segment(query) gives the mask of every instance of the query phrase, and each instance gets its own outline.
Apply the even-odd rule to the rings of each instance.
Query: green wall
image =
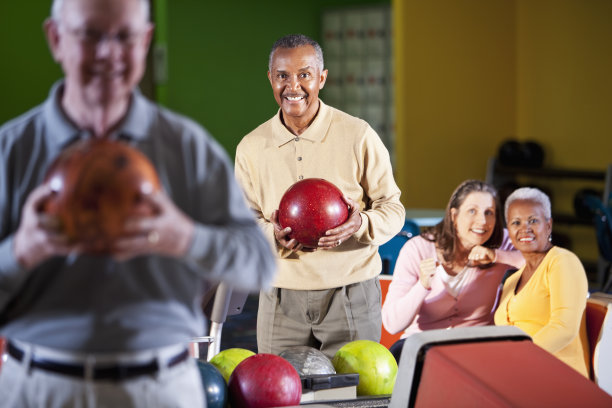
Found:
[[[47,46],[42,28],[44,19],[49,15],[50,1],[37,0],[25,1],[6,1],[0,1],[0,55],[2,59],[0,66],[0,89],[2,93],[0,100],[0,123],[3,123],[29,109],[45,99],[54,81],[61,77],[61,72],[58,66],[53,61]]]
[[[272,116],[278,110],[266,75],[269,51],[274,41],[285,34],[302,33],[319,40],[321,31],[320,20],[321,11],[326,7],[372,3],[372,1],[336,0],[282,1],[277,0],[218,2],[194,0],[167,1],[168,80],[166,105],[199,120],[225,147],[233,155],[237,144],[244,135]]]
[[[167,43],[167,82],[159,87],[157,93],[167,107],[191,117],[206,127],[221,143],[232,157],[239,140],[248,132],[271,117],[277,109],[266,74],[268,54],[273,42],[282,35],[300,32],[320,40],[320,14],[325,8],[377,3],[389,4],[389,0],[311,0],[307,1],[249,0],[222,1],[182,0],[155,0],[160,27]],[[0,99],[0,124],[41,102],[46,96],[52,83],[61,77],[61,71],[53,61],[47,47],[42,29],[43,20],[49,14],[51,0],[0,1],[0,54],[3,60],[0,84],[4,97]]]

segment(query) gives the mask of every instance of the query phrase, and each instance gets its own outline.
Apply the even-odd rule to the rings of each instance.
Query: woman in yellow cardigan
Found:
[[[495,325],[515,325],[531,336],[535,344],[548,351],[583,375],[588,378],[590,368],[585,320],[585,310],[588,291],[588,283],[584,269],[578,257],[568,250],[551,245],[552,222],[550,201],[547,195],[535,188],[520,188],[512,193],[507,199],[505,205],[505,216],[510,237],[515,248],[521,251],[526,262],[524,266],[506,280],[495,316]]]

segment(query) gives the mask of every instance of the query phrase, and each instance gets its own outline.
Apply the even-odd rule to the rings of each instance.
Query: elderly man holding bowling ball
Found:
[[[342,345],[355,339],[381,340],[381,292],[377,277],[383,267],[377,249],[400,231],[405,219],[405,210],[400,201],[400,191],[394,180],[388,152],[378,135],[367,123],[323,103],[319,96],[327,77],[321,46],[305,35],[288,35],[276,41],[269,56],[268,76],[274,97],[280,108],[276,115],[244,137],[237,148],[235,166],[236,175],[263,231],[276,248],[279,268],[273,289],[260,291],[257,328],[258,351],[277,354],[290,347],[302,345],[319,349],[331,358]],[[286,190],[299,181],[312,178],[324,179],[338,187],[349,210],[346,221],[326,231],[313,245],[301,243],[293,237],[291,228],[279,224],[279,204]]]
[[[195,122],[162,108],[145,99],[136,88],[144,72],[146,54],[153,33],[148,0],[55,0],[44,28],[53,58],[60,64],[66,76],[52,87],[49,98],[41,105],[0,127],[0,334],[8,339],[7,356],[0,373],[0,405],[7,407],[39,406],[50,407],[83,406],[136,407],[204,407],[203,389],[195,360],[190,358],[186,347],[189,339],[203,334],[205,322],[200,303],[207,281],[229,281],[242,290],[258,290],[270,284],[275,272],[275,256],[248,208],[233,175],[232,164],[220,146]],[[93,254],[89,243],[71,240],[58,218],[42,211],[48,201],[54,199],[70,178],[52,177],[50,182],[43,182],[48,167],[60,152],[84,139],[120,140],[145,154],[154,165],[162,188],[144,188],[136,207],[148,207],[148,211],[136,211],[125,220],[124,229],[110,247],[96,246]],[[130,166],[125,155],[108,164]],[[93,210],[102,202],[89,200],[86,207]]]

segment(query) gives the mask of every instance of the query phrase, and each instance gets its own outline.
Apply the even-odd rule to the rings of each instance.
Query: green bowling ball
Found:
[[[332,360],[333,366],[338,374],[359,373],[359,383],[357,387],[357,395],[362,396],[392,394],[396,378],[398,367],[395,359],[389,350],[384,346],[379,343],[368,340],[356,340],[346,344],[337,351]]]
[[[253,351],[241,348],[228,348],[230,349],[223,350],[208,361],[219,370],[226,382],[228,382],[231,374],[236,366],[245,359],[255,354]]]

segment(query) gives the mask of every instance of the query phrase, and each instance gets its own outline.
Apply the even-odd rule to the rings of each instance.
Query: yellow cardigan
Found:
[[[589,348],[586,330],[585,311],[588,292],[588,284],[584,268],[576,255],[563,248],[553,247],[549,251],[530,279],[517,295],[515,289],[524,268],[522,268],[506,280],[500,302],[495,314],[495,325],[515,325],[531,336],[535,344],[550,352],[588,378],[589,374]]]

